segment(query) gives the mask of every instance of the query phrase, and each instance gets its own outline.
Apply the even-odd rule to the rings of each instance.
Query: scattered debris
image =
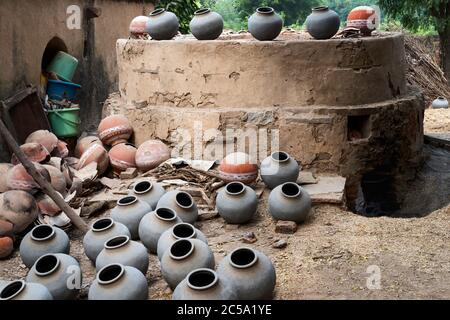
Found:
[[[312,184],[316,184],[318,183],[318,179],[316,178],[312,172],[308,171],[300,171],[299,176],[297,180],[297,183],[300,185]]]
[[[275,228],[275,232],[285,234],[294,234],[297,230],[297,223],[296,223],[292,221],[280,221],[282,220],[278,221]]]
[[[120,173],[120,179],[132,179],[138,176],[138,172],[137,168],[129,168],[124,171]]]
[[[242,242],[250,244],[255,243],[257,241],[256,234],[255,236],[254,232],[246,232],[243,236],[241,240],[242,240]]]
[[[286,245],[288,244],[286,240],[282,239],[277,241],[271,246],[274,248],[278,249],[282,249],[288,246]]]

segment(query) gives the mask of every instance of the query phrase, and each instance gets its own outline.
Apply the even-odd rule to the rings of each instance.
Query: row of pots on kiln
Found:
[[[148,16],[139,16],[133,19],[130,25],[130,31],[132,35],[137,36],[148,34],[155,40],[170,40],[178,33],[179,23],[177,16],[175,14],[164,9],[156,9]],[[259,7],[256,11],[248,20],[248,29],[254,38],[261,41],[268,41],[273,40],[278,37],[281,32],[283,25],[283,19],[270,7]],[[340,19],[338,14],[334,11],[325,6],[312,8],[312,13],[306,18],[306,28],[310,35],[316,39],[327,39],[331,38],[338,32],[340,25]],[[190,29],[192,34],[199,40],[215,40],[222,34],[224,25],[223,19],[221,15],[206,8],[195,11],[194,17],[190,23]],[[375,10],[370,7],[356,7],[349,15],[347,24],[351,27],[355,27],[359,29],[364,33],[370,35],[375,25],[372,21],[376,14]]]
[[[163,277],[174,291],[172,299],[271,299],[276,283],[275,270],[269,258],[260,252],[250,248],[239,248],[223,259],[215,273],[215,259],[204,235],[190,224],[180,222],[175,213],[164,210],[157,210],[147,215],[149,220],[144,222],[148,228],[141,238],[144,244],[158,242],[158,253],[163,249],[160,263]],[[147,250],[155,254],[155,245],[146,246],[129,238],[130,232],[126,226],[108,217],[94,222],[90,230],[85,236],[83,242],[86,255],[95,262],[98,273],[90,288],[88,298],[96,300],[125,300],[148,299],[148,290],[146,275],[149,263]],[[8,284],[0,293],[0,299],[75,299],[79,292],[79,286],[68,286],[70,278],[76,275],[80,285],[82,276],[79,264],[73,257],[68,255],[70,245],[68,235],[60,229],[42,225],[36,227],[26,235],[21,244],[20,253],[24,262],[30,269],[25,282],[19,281]],[[171,213],[172,220],[167,216]]]

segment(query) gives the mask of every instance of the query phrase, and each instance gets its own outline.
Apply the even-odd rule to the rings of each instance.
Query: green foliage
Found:
[[[158,6],[161,7],[166,8],[166,10],[174,12],[177,16],[180,22],[180,32],[184,34],[189,33],[189,24],[194,14],[194,12],[200,8],[200,3],[196,0],[160,0]]]
[[[348,15],[353,8],[360,6],[366,6],[375,5],[377,4],[377,0],[328,0],[323,2],[331,9],[335,11],[339,14],[341,21],[342,24],[345,24],[347,19]]]

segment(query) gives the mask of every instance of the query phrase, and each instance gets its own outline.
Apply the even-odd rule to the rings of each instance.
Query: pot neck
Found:
[[[295,183],[291,182],[290,182],[283,184],[281,187],[281,194],[286,198],[296,198],[301,197],[302,193],[302,191],[300,187]]]
[[[234,267],[240,269],[246,269],[250,268],[256,264],[258,260],[258,257],[256,253],[253,249],[249,248],[238,248],[231,253],[229,257],[229,263]]]
[[[117,205],[121,207],[126,207],[131,206],[138,202],[138,200],[136,196],[127,196],[122,198],[117,201]]]
[[[202,291],[207,290],[216,286],[219,280],[219,278],[216,272],[210,269],[202,268],[192,271],[187,277],[187,284],[190,289],[197,291]]]
[[[195,250],[195,246],[193,242],[191,240],[187,239],[180,239],[173,243],[169,250],[169,254],[172,259],[177,260],[182,260],[186,259],[193,254]]]
[[[155,216],[160,220],[166,222],[172,222],[176,220],[177,219],[177,215],[175,211],[169,208],[162,207],[155,210]]]
[[[103,232],[110,229],[114,226],[115,222],[110,218],[103,218],[105,219],[100,219],[95,222],[94,223],[91,229],[94,232]]]
[[[0,300],[12,300],[25,290],[26,286],[27,285],[25,281],[21,280],[17,280],[9,284],[1,290],[0,295]]]
[[[143,181],[145,182],[140,182],[135,185],[134,189],[134,193],[140,195],[146,194],[150,192],[152,190],[153,186],[153,184],[152,183],[148,181]]]
[[[124,235],[119,235],[121,236],[118,236],[111,238],[105,242],[104,247],[105,249],[109,250],[113,250],[121,248],[129,244],[130,243],[130,239],[129,237]]]
[[[256,13],[263,15],[272,15],[276,12],[275,11],[272,7],[260,7],[256,9]]]
[[[196,232],[195,228],[191,225],[187,223],[179,223],[172,228],[172,235],[175,239],[179,240],[180,239],[189,239],[196,238]]]
[[[100,285],[108,285],[113,284],[120,280],[124,275],[125,274],[125,270],[124,266],[120,264],[115,263],[106,266],[102,268],[99,272],[97,276],[97,280]]]
[[[329,11],[329,7],[327,6],[318,6],[320,7],[316,7],[311,10],[314,12],[319,13]]]
[[[195,11],[194,15],[196,16],[200,16],[205,15],[211,12],[212,11],[208,8],[203,8],[201,9],[200,9],[196,11]]]
[[[53,254],[49,254],[41,257],[37,260],[34,267],[35,269],[35,274],[41,277],[49,276],[57,271],[61,263],[59,258],[55,255]]]
[[[232,196],[236,196],[236,197],[244,194],[246,189],[246,186],[241,182],[231,182],[225,187],[225,191],[228,195]]]
[[[49,240],[55,237],[56,232],[55,231],[54,227],[47,225],[39,225],[41,226],[36,226],[31,232],[31,238],[35,241],[41,242]]]

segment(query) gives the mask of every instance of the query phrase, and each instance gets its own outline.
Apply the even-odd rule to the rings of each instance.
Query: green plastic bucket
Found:
[[[80,111],[80,108],[68,108],[66,109],[52,110],[48,110],[47,115],[52,128],[53,133],[58,137],[74,137],[80,135],[80,119],[79,115]]]
[[[78,60],[74,57],[60,50],[53,59],[48,66],[46,71],[54,73],[62,80],[69,82],[71,82],[78,65]]]

